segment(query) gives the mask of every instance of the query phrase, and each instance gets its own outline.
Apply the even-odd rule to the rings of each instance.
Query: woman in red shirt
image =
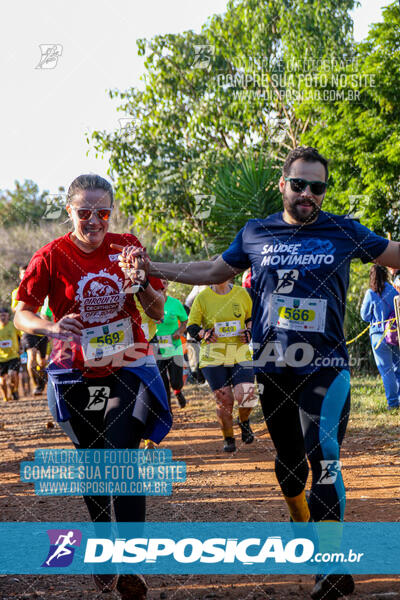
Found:
[[[92,448],[138,448],[142,438],[149,438],[158,443],[168,432],[172,421],[164,388],[150,347],[141,328],[141,318],[135,302],[140,302],[146,314],[157,320],[163,318],[164,300],[161,281],[154,277],[143,278],[145,271],[140,259],[129,273],[119,265],[119,252],[114,246],[142,247],[135,235],[108,233],[109,221],[113,208],[113,191],[110,183],[96,174],[78,176],[69,187],[66,207],[74,229],[64,236],[54,240],[36,252],[30,262],[19,287],[15,323],[17,328],[34,335],[45,335],[53,339],[53,350],[50,358],[48,396],[50,410],[78,449]],[[109,576],[97,575],[95,580],[98,587],[106,591],[117,588],[125,598],[132,597],[145,598],[146,586],[142,576],[131,575]],[[113,496],[114,509],[117,521],[138,522],[145,520],[145,496]],[[84,496],[92,521],[111,521],[111,496]],[[42,319],[36,312],[48,295],[55,322]]]

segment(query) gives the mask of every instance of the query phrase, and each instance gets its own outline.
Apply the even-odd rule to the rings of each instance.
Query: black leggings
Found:
[[[167,358],[161,360],[157,360],[157,364],[165,387],[169,404],[171,409],[171,398],[170,385],[174,391],[180,391],[183,386],[183,357],[179,355]]]
[[[134,449],[138,448],[143,435],[144,425],[141,421],[131,416],[141,381],[135,374],[123,369],[108,377],[91,379],[86,378],[85,383],[71,385],[70,389],[64,395],[66,404],[71,414],[70,424],[79,443],[74,443],[77,449],[93,449],[97,448],[112,449]],[[113,503],[116,521],[121,522],[141,522],[145,520],[145,496],[113,496]],[[111,520],[111,496],[83,496],[93,522],[107,522]],[[95,387],[99,389],[105,388],[108,399],[102,401],[100,397],[97,403],[93,403],[93,388],[91,395],[89,389]],[[103,390],[100,396],[105,396]]]
[[[312,483],[309,501],[311,516],[315,521],[326,520],[342,520],[345,506],[345,491],[339,462],[340,448],[344,437],[350,410],[350,379],[349,372],[345,370],[339,371],[333,368],[323,368],[313,374],[300,375],[288,374],[257,374],[257,380],[262,386],[261,403],[268,429],[276,450],[275,472],[283,493],[286,497],[294,497],[300,494],[305,488],[309,470],[307,456],[312,469]]]

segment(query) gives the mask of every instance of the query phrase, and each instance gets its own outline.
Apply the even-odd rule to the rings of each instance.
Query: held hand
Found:
[[[180,338],[180,335],[178,330],[176,331],[172,334],[172,339],[176,340]]]
[[[58,322],[55,323],[49,322],[47,332],[47,337],[69,341],[73,341],[77,343],[81,343],[81,331],[84,327],[82,323],[78,319],[80,318],[80,314],[76,313],[71,313],[61,318]]]
[[[204,341],[207,343],[213,343],[217,342],[218,338],[215,333],[214,328],[210,329],[206,329],[204,334],[203,337]]]
[[[132,246],[120,246],[115,244],[111,244],[111,247],[121,251],[119,258],[119,265],[123,271],[134,284],[143,284],[147,280],[150,264],[150,260],[145,249]]]

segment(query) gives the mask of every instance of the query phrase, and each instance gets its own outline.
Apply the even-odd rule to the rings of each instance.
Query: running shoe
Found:
[[[180,408],[184,408],[186,405],[186,399],[181,390],[175,394],[176,398],[178,401]]]
[[[311,593],[311,598],[314,600],[336,600],[341,597],[349,595],[353,593],[355,587],[353,577],[349,574],[329,574],[325,575],[316,575],[316,582]]]
[[[242,441],[246,444],[251,444],[254,440],[254,435],[252,430],[250,424],[249,420],[241,422],[238,418],[237,422],[241,430],[242,437]]]
[[[118,575],[114,574],[93,574],[93,580],[96,586],[101,592],[106,593],[112,592],[116,588],[118,580]]]
[[[224,444],[223,448],[224,452],[235,452],[236,450],[236,446],[235,439],[232,437],[228,437],[224,439]]]
[[[13,400],[17,400],[19,399],[19,395],[17,391],[13,391],[15,392],[12,392],[12,396]]]
[[[121,596],[121,600],[145,600],[147,593],[148,587],[142,575],[136,574],[125,574],[120,576],[118,580],[117,589]]]

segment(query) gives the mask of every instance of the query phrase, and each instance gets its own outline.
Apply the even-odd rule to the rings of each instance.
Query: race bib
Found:
[[[173,345],[172,339],[172,335],[165,335],[163,336],[158,336],[158,342],[160,347],[163,348],[172,347]]]
[[[12,345],[12,340],[1,340],[0,343],[0,348],[10,348]]]
[[[240,320],[235,320],[233,321],[223,322],[219,322],[215,323],[215,327],[214,327],[217,337],[232,337],[238,335],[241,328]]]
[[[82,332],[82,340],[81,342],[84,359],[89,360],[109,356],[124,351],[135,343],[134,342],[131,320],[127,318],[107,324],[85,329]]]
[[[269,316],[269,326],[297,331],[314,332],[324,333],[325,329],[327,300],[323,299],[294,298],[276,294],[272,294],[271,298]]]
[[[141,326],[142,329],[146,338],[146,340],[149,340],[150,333],[149,330],[149,324],[147,323],[142,323]]]

